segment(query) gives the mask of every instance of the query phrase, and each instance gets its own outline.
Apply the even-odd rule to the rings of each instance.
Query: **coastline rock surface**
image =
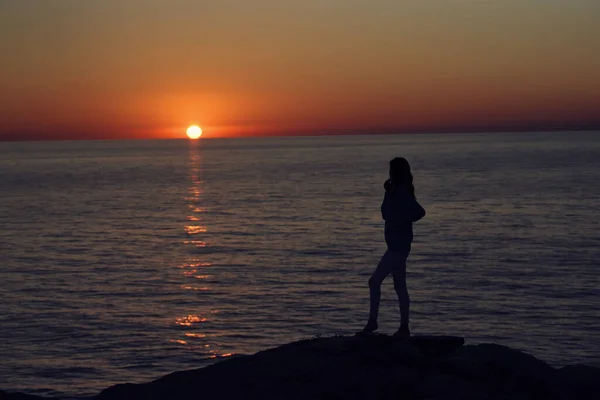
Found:
[[[119,384],[104,390],[93,400],[159,400],[231,398],[248,399],[505,399],[600,399],[600,368],[585,366],[572,366],[556,369],[528,354],[503,346],[492,344],[465,346],[463,338],[443,336],[416,336],[409,339],[400,339],[383,335],[321,338],[300,341],[247,356],[236,357],[199,369],[172,373],[147,384]],[[5,393],[0,391],[0,400],[38,400],[42,397]]]

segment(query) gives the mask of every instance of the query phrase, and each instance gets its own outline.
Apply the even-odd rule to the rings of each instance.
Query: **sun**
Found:
[[[188,127],[186,132],[188,137],[191,139],[197,139],[201,137],[202,135],[202,130],[199,126],[195,125],[192,125]]]

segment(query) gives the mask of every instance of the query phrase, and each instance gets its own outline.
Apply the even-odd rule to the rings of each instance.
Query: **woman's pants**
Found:
[[[370,294],[370,312],[369,319],[377,320],[381,294],[381,285],[385,278],[391,273],[393,277],[395,290],[398,296],[401,320],[401,325],[408,325],[409,321],[409,313],[410,301],[406,283],[406,263],[410,250],[410,244],[407,250],[403,251],[395,251],[387,250],[379,262],[375,270],[369,280]]]

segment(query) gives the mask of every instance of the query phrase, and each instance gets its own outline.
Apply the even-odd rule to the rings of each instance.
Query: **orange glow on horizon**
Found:
[[[0,7],[0,45],[7,55],[0,78],[0,140],[211,138],[333,134],[598,129],[600,92],[600,38],[597,20],[600,10],[600,1],[545,2],[542,8],[520,0],[490,1],[382,1],[369,6],[341,0],[329,2],[274,2],[278,6],[256,7],[253,2],[215,2],[207,11],[202,1],[175,0],[155,3],[140,13],[138,2],[78,2],[76,7],[58,7],[52,2],[38,2],[35,8],[17,0]],[[209,15],[202,23],[197,23],[197,15]],[[202,122],[197,128],[184,125]]]

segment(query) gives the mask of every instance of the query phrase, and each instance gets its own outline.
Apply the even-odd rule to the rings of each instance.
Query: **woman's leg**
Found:
[[[410,302],[406,281],[406,261],[411,248],[408,248],[407,251],[397,252],[393,253],[393,260],[391,272],[394,280],[394,287],[398,297],[401,320],[401,329],[404,333],[408,333]]]
[[[375,270],[369,279],[370,299],[370,304],[369,321],[377,321],[381,294],[381,285],[384,280],[392,270],[391,255],[391,251],[386,251],[379,262]]]

